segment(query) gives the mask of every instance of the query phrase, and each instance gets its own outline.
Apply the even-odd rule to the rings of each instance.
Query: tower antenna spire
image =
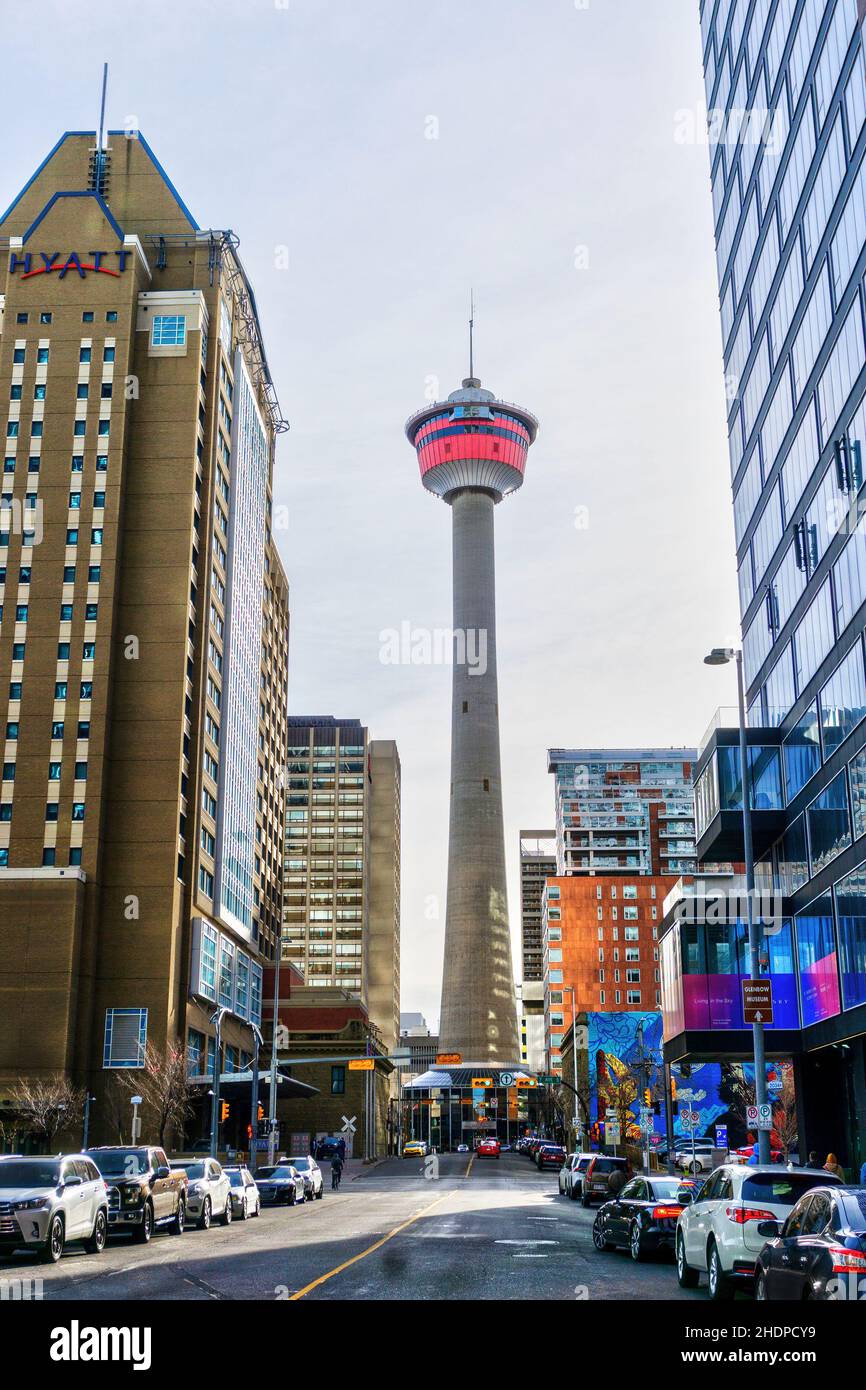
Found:
[[[470,359],[469,366],[469,376],[474,379],[474,288],[470,292],[470,309],[469,332],[469,355]]]
[[[104,128],[108,73],[108,62],[106,61],[103,66],[99,130],[97,148],[100,153],[104,150]]]

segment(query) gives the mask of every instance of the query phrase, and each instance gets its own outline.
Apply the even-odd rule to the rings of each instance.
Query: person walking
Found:
[[[835,1153],[828,1153],[826,1162],[823,1166],[825,1171],[838,1177],[841,1181],[845,1182],[845,1173],[843,1168],[841,1167]]]
[[[339,1153],[335,1153],[331,1161],[332,1190],[338,1190],[340,1185],[343,1168],[343,1159]]]

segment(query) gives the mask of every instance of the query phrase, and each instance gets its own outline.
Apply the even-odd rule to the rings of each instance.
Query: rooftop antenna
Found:
[[[469,373],[470,379],[474,379],[474,289],[470,291],[470,316],[469,327],[470,369]]]
[[[103,69],[99,130],[97,149],[101,153],[104,148],[104,128],[108,71],[108,63],[104,62]]]

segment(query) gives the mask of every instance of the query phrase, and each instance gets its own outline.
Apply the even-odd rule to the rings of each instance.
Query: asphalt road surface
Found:
[[[42,1278],[44,1299],[126,1300],[349,1300],[551,1300],[706,1300],[706,1290],[680,1291],[671,1257],[661,1256],[637,1265],[625,1252],[597,1253],[591,1243],[593,1212],[559,1195],[556,1172],[539,1173],[527,1158],[507,1153],[497,1160],[455,1154],[438,1157],[438,1171],[420,1159],[392,1159],[345,1177],[340,1191],[295,1208],[265,1210],[259,1218],[201,1232],[190,1228],[181,1238],[158,1231],[147,1248],[131,1244],[126,1236],[112,1239],[105,1254],[92,1257],[73,1245],[56,1266],[37,1265],[29,1255],[0,1259],[0,1280],[25,1274]]]

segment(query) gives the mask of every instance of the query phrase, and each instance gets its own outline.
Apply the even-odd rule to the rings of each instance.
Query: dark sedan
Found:
[[[256,1184],[258,1188],[262,1205],[299,1204],[305,1202],[305,1184],[303,1176],[293,1166],[286,1164],[258,1168],[256,1174]]]
[[[684,1204],[680,1197],[684,1189],[680,1180],[669,1177],[633,1177],[622,1189],[618,1195],[601,1206],[593,1223],[592,1238],[596,1250],[604,1251],[616,1248],[626,1248],[636,1262],[661,1249],[674,1249],[677,1221]]]
[[[756,1270],[755,1297],[760,1300],[799,1301],[805,1299],[854,1301],[866,1299],[866,1187],[819,1187],[809,1191],[796,1203],[783,1223],[767,1220],[758,1225],[758,1234],[769,1237],[759,1254]]]

